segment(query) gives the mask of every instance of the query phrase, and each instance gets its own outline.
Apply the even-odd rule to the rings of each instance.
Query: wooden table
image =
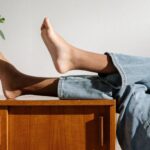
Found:
[[[0,100],[0,150],[115,150],[116,130],[116,116],[115,118],[116,110],[116,104],[115,100]]]

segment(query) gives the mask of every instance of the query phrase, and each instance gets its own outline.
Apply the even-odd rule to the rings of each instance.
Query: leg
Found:
[[[150,146],[150,96],[147,92],[147,89],[145,85],[137,84],[133,84],[135,85],[128,85],[126,89],[128,91],[126,94],[126,98],[125,95],[123,99],[122,108],[123,108],[118,121],[117,128],[117,134],[118,140],[121,146],[122,150],[149,150]]]
[[[30,76],[22,73],[16,69],[13,65],[8,62],[7,61],[1,53],[0,56],[0,76],[3,90],[4,94],[7,98],[14,98],[21,95],[26,94],[47,95],[45,96],[57,96],[57,86],[59,79],[57,78],[52,78],[36,77]]]
[[[55,32],[52,26],[49,22],[48,18],[45,18],[41,28],[41,33],[43,40],[47,47],[52,57],[55,67],[59,73],[64,73],[70,70],[76,70],[74,69],[85,70],[95,72],[109,73],[113,73],[117,71],[116,70],[112,63],[110,58],[107,55],[94,53],[79,49],[73,46],[68,43],[59,35]]]

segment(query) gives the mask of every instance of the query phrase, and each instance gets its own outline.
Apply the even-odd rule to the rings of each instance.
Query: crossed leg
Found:
[[[41,33],[43,40],[49,51],[57,71],[60,73],[64,73],[71,70],[85,70],[94,72],[111,73],[116,72],[116,68],[113,65],[109,56],[102,54],[98,54],[79,49],[73,46],[68,43],[59,35],[55,32],[52,26],[49,22],[48,18],[45,18],[42,25],[41,29]],[[25,94],[33,94],[37,95],[54,96],[58,96],[57,93],[57,88],[59,80],[59,78],[55,77],[52,78],[38,77],[27,75],[23,73],[18,70],[10,63],[7,60],[1,53],[0,55],[0,77],[4,94],[7,98],[15,98],[18,96]]]

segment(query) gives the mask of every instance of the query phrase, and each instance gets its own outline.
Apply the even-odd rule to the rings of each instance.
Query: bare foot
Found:
[[[19,96],[27,94],[37,95],[52,96],[57,96],[57,90],[58,78],[53,78],[37,77],[24,74],[16,69],[11,63],[9,63],[3,55],[4,54],[0,53],[0,78],[2,85],[3,92],[6,98],[9,99],[14,99]]]
[[[50,53],[56,69],[59,73],[64,73],[75,68],[74,58],[73,58],[75,54],[74,54],[75,52],[73,50],[73,46],[72,46],[65,41],[62,37],[55,32],[52,26],[49,22],[48,18],[45,18],[42,25],[41,30],[41,34],[42,38]]]
[[[13,65],[11,65],[3,55],[4,54],[0,53],[0,77],[2,85],[3,92],[5,96],[5,97],[9,99],[14,98],[21,95],[22,92],[21,91],[19,88],[21,88],[17,85],[19,84],[17,81],[19,73]]]

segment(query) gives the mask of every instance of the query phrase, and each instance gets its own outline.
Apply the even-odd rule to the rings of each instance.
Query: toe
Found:
[[[53,29],[48,17],[45,17],[44,20],[44,24],[47,29],[53,30]]]

